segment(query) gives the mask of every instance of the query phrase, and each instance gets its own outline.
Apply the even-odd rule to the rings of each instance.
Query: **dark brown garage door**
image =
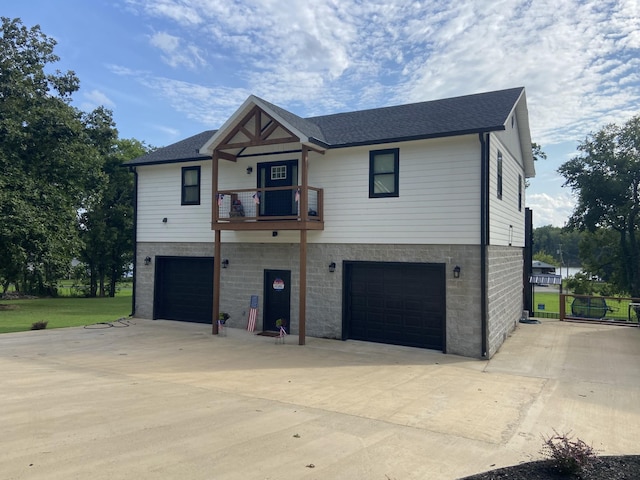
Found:
[[[445,271],[444,264],[363,262],[346,262],[345,267],[345,328],[346,338],[368,341],[434,349],[445,351],[444,335],[446,306],[445,295]]]
[[[154,305],[154,319],[162,319],[204,323],[211,323],[213,306],[213,257],[156,257],[155,261],[156,265]]]

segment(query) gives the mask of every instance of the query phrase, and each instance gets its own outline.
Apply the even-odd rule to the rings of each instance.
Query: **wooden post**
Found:
[[[300,203],[299,202],[300,210],[300,217],[302,222],[308,222],[308,155],[309,151],[307,147],[303,145],[302,150],[301,163],[302,161],[301,178]],[[303,224],[303,228],[307,227]]]
[[[219,229],[215,229],[218,219],[218,204],[217,200],[218,192],[218,167],[219,157],[216,149],[213,154],[212,161],[212,223],[211,228],[214,229],[214,256],[213,291],[212,335],[218,335],[218,329],[219,307],[220,301],[220,285],[221,263],[221,233]]]
[[[566,311],[565,305],[566,301],[565,299],[566,295],[561,293],[559,295],[559,320],[562,321],[565,319]]]
[[[213,303],[212,326],[212,334],[218,334],[218,321],[220,310],[219,308],[220,304],[220,287],[221,265],[221,234],[220,230],[216,230],[215,233],[214,262],[214,281],[213,279],[214,287]]]
[[[299,345],[305,345],[306,337],[306,280],[307,258],[307,231],[303,229],[300,232],[300,244],[299,277],[300,275],[299,284]]]
[[[302,164],[301,177],[300,208],[301,227],[300,236],[299,283],[299,345],[305,345],[306,339],[306,299],[307,287],[306,283],[307,257],[307,236],[306,223],[308,219],[308,150],[306,146],[303,146],[301,160]]]
[[[211,228],[213,229],[215,225],[219,219],[218,198],[218,187],[219,165],[219,157],[218,152],[216,149],[213,154],[212,161],[212,205]]]

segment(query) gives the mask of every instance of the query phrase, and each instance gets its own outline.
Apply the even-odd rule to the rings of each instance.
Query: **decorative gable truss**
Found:
[[[215,150],[220,158],[227,160],[233,161],[247,149],[251,147],[262,147],[271,145],[293,143],[299,143],[300,139],[289,130],[265,112],[259,106],[254,106],[217,146]]]

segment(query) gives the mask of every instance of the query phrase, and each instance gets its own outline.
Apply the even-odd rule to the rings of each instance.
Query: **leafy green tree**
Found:
[[[638,227],[640,203],[640,116],[636,116],[621,126],[611,124],[588,136],[578,147],[580,154],[562,165],[558,171],[565,177],[565,186],[570,186],[577,197],[577,204],[568,226],[573,229],[590,232],[591,236],[582,247],[590,272],[614,286],[618,292],[640,297],[640,254],[638,242]]]
[[[96,141],[104,143],[100,146],[104,161],[103,166],[105,180],[102,186],[95,190],[87,209],[83,211],[79,218],[80,235],[83,242],[79,259],[85,264],[89,283],[87,291],[89,296],[116,296],[116,282],[121,279],[133,260],[133,197],[134,193],[133,176],[122,166],[123,162],[143,155],[149,151],[149,147],[135,139],[117,139],[109,111],[101,110],[100,115],[94,118]],[[114,135],[108,135],[110,130]]]
[[[534,142],[532,142],[532,152],[534,160],[535,161],[542,160],[546,160],[547,156],[540,145]]]
[[[557,264],[555,258],[551,255],[543,251],[540,251],[533,255],[533,260],[539,261],[547,264],[556,266]]]
[[[581,265],[579,250],[580,239],[582,234],[577,231],[572,231],[558,227],[548,225],[534,229],[533,236],[534,237],[533,244],[534,258],[540,253],[548,254],[553,258],[553,262],[545,262],[563,266],[572,266],[576,267]]]
[[[101,182],[100,157],[89,141],[81,113],[70,105],[71,94],[78,90],[79,82],[73,71],[48,73],[49,66],[60,59],[53,53],[56,42],[42,33],[39,26],[26,28],[20,20],[2,17],[0,35],[0,163],[0,249],[0,276],[5,286],[10,282],[27,291],[39,293],[54,293],[54,283],[68,271],[71,258],[79,246],[76,225],[77,210],[81,208],[92,187]]]
[[[544,160],[548,159],[546,154],[542,149],[540,145],[534,142],[532,142],[532,150],[533,160],[536,161],[540,160]],[[529,180],[525,180],[525,188],[529,188],[530,184]]]

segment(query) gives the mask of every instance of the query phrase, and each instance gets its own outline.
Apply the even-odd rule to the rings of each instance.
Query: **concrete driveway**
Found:
[[[207,325],[133,319],[130,327],[50,330],[0,335],[0,477],[4,479],[394,479],[454,479],[478,472],[539,458],[543,435],[570,432],[606,454],[639,454],[640,450],[640,328],[544,321],[541,325],[521,324],[491,361],[473,360],[426,350],[350,341],[346,342],[309,338],[306,347],[297,346],[297,337],[290,337],[284,345],[239,329],[227,329],[227,337],[212,337]]]

